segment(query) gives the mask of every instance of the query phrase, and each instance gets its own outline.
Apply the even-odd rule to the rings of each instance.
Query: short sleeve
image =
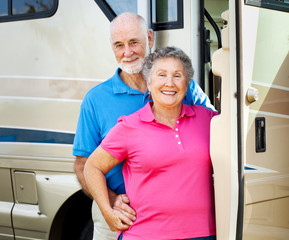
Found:
[[[127,141],[129,133],[128,134],[129,128],[127,128],[125,123],[123,122],[121,118],[120,119],[116,125],[111,129],[107,135],[103,140],[101,143],[101,147],[106,151],[112,155],[112,156],[121,161],[122,161],[127,158],[128,151],[127,146]]]
[[[103,149],[109,153],[114,157],[120,161],[122,161],[127,158],[127,146],[126,141],[128,134],[125,127],[123,122],[118,122],[109,132],[106,136],[102,141],[100,145]],[[111,190],[118,194],[123,194],[127,191],[125,191],[125,186],[122,172],[123,162],[121,162],[121,163],[117,165],[107,173],[105,177],[106,177],[107,185]]]
[[[216,111],[214,111],[208,108],[205,108],[205,110],[206,110],[208,114],[210,119],[211,119],[215,116],[219,115],[220,114]]]
[[[89,157],[92,152],[97,148],[101,141],[100,132],[99,126],[96,119],[92,105],[89,101],[89,100],[85,98],[82,103],[76,132],[74,140],[73,149],[73,155],[78,156]]]

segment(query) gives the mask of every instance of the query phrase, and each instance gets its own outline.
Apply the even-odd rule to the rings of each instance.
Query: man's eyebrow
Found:
[[[132,38],[134,39],[131,39],[127,42],[131,42],[135,41],[139,42],[141,40],[137,38]],[[113,42],[113,44],[114,46],[118,44],[124,44],[124,43],[120,41],[117,41]]]
[[[123,42],[117,41],[115,42],[113,42],[113,44],[114,46]]]
[[[140,39],[136,38],[132,38],[134,39],[130,39],[129,42],[134,41],[140,41]]]

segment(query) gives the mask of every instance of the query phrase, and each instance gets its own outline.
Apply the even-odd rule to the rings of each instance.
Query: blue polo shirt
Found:
[[[73,155],[78,156],[89,157],[91,153],[95,150],[112,127],[116,124],[119,117],[123,115],[128,115],[133,113],[143,107],[148,101],[148,91],[145,94],[129,87],[120,78],[118,73],[122,70],[118,68],[114,75],[106,81],[96,86],[89,90],[84,98],[80,109],[80,113],[73,146]],[[195,81],[191,81],[186,97],[183,102],[190,105],[197,104],[215,110],[207,97],[199,86]],[[113,168],[106,176],[107,184],[109,188],[118,194],[126,193],[125,192],[124,182],[122,174],[122,163]]]

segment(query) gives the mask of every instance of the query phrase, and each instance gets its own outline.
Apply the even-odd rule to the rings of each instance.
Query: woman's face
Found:
[[[188,82],[186,78],[186,73],[182,63],[180,60],[173,58],[167,58],[163,59],[160,59],[155,62],[151,72],[150,78],[150,82],[148,82],[148,89],[151,93],[154,103],[154,107],[170,108],[175,107],[179,107],[186,93],[188,86]]]

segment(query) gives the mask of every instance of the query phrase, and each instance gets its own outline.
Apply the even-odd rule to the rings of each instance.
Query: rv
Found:
[[[220,114],[211,120],[211,156],[214,170],[217,240],[289,240],[289,54],[289,0],[105,0],[1,0],[0,5],[0,240],[25,239],[58,240],[75,239],[80,240],[91,239],[93,227],[91,219],[91,200],[83,193],[73,170],[74,158],[71,152],[82,98],[89,89],[112,76],[117,67],[109,40],[109,23],[116,15],[128,11],[142,15],[154,31],[156,40],[154,48],[168,46],[180,47],[191,57],[195,71],[195,79],[207,94]]]

